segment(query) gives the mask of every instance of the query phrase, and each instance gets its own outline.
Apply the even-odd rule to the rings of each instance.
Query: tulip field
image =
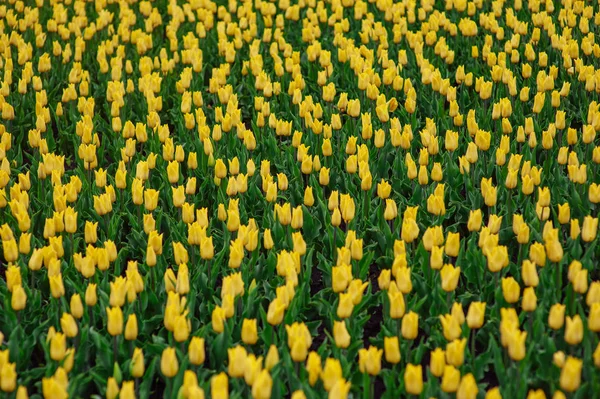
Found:
[[[581,0],[3,0],[0,9],[0,398],[177,398],[287,398],[600,399],[600,251],[598,232],[600,193],[600,2]]]

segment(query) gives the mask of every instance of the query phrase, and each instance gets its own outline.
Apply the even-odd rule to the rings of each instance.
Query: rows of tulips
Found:
[[[596,268],[600,195],[600,83],[599,4],[585,1],[379,0],[220,1],[202,0],[6,0],[0,6],[0,394],[8,398],[279,398],[424,397],[468,399],[529,398],[593,398],[600,394],[600,276]]]

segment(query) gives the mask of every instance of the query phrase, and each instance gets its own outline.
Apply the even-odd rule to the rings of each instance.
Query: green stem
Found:
[[[114,363],[117,363],[118,361],[118,336],[116,335],[114,336],[113,337],[113,357]]]
[[[333,226],[333,239],[331,249],[332,257],[334,264],[336,260],[336,251],[337,233],[337,227]]]
[[[476,337],[477,331],[478,330],[475,329],[471,330],[471,365],[472,371],[475,375],[476,370],[475,369],[475,355],[476,341]]]
[[[364,194],[363,205],[363,216],[365,219],[365,221],[368,221],[369,217],[370,200],[369,195],[369,190],[365,190],[363,196]]]
[[[172,378],[167,378],[166,381],[166,386],[164,398],[172,398],[173,383]]]
[[[560,290],[561,292],[562,286],[562,265],[560,262],[555,264],[555,280],[556,278],[555,287],[555,291],[557,294],[557,300],[560,301],[561,297]]]
[[[370,382],[370,378],[367,372],[363,372],[363,398],[366,399],[370,399],[372,398],[371,393]]]

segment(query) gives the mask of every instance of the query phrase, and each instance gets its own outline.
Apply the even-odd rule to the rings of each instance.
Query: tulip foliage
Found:
[[[598,230],[600,195],[600,57],[598,1],[378,0],[220,1],[204,0],[7,0],[0,4],[0,388],[1,397],[238,398],[454,397],[458,399],[535,398],[594,398],[600,391],[600,288]]]

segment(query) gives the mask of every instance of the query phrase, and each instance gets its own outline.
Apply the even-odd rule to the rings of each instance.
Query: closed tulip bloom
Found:
[[[433,246],[431,250],[430,259],[430,267],[435,270],[440,270],[443,266],[443,261],[444,249],[440,247],[434,246]]]
[[[472,302],[469,307],[466,318],[469,328],[474,329],[478,329],[482,327],[484,322],[485,316],[486,302]]]
[[[16,399],[28,399],[29,397],[27,392],[27,388],[24,386],[19,386],[18,390],[17,388]]]
[[[222,300],[221,308],[223,309],[226,320],[228,318],[234,317],[233,316],[235,312],[234,302],[235,302],[234,296],[230,294],[225,294],[227,295],[223,295]]]
[[[238,345],[232,348],[227,349],[229,362],[228,371],[229,376],[234,378],[243,377],[247,358],[247,353],[244,347]]]
[[[598,226],[598,218],[594,218],[588,215],[588,216],[584,217],[584,221],[582,227],[581,236],[584,242],[591,242],[596,238]]]
[[[321,359],[317,352],[311,351],[308,355],[306,365],[306,369],[308,373],[309,377],[309,385],[314,386],[321,374],[322,368]]]
[[[161,371],[164,376],[168,378],[173,378],[178,373],[179,367],[176,352],[174,348],[168,347],[163,350],[161,358]]]
[[[566,358],[565,353],[562,351],[558,351],[554,353],[553,358],[553,362],[557,367],[561,368],[564,366]]]
[[[546,253],[545,248],[542,244],[538,243],[533,243],[530,248],[529,255],[530,260],[536,264],[537,265],[541,267],[545,266],[546,262]]]
[[[528,260],[524,260],[522,265],[521,276],[524,284],[529,287],[537,287],[539,283],[539,279],[536,267],[534,263]]]
[[[305,189],[303,202],[305,206],[309,207],[313,206],[315,201],[314,198],[313,191],[312,187],[308,186]]]
[[[415,395],[420,395],[423,390],[422,367],[421,365],[408,364],[405,369],[404,378],[405,387],[408,394]]]
[[[473,374],[470,373],[464,376],[463,376],[460,382],[456,396],[457,399],[476,399],[478,391],[477,383]]]
[[[572,240],[576,240],[579,236],[581,232],[581,230],[578,219],[571,219],[570,224],[570,237]]]
[[[78,294],[74,294],[71,296],[70,303],[70,307],[71,313],[76,319],[80,319],[83,315],[83,306],[80,295]]]
[[[97,284],[95,284],[90,283],[86,289],[85,297],[85,301],[87,306],[91,307],[95,306],[97,302],[96,285]]]
[[[59,275],[49,276],[50,290],[53,298],[57,299],[61,297],[65,294],[65,291],[63,282],[61,274],[57,274]]]
[[[464,311],[462,305],[458,302],[454,302],[451,308],[451,315],[457,320],[460,325],[464,324],[465,320],[465,316]]]
[[[535,289],[532,287],[527,287],[523,292],[522,305],[522,309],[527,312],[533,312],[537,307],[537,297],[535,293]]]
[[[377,196],[383,200],[389,198],[389,197],[391,193],[391,186],[386,180],[382,179],[377,185]]]
[[[587,292],[586,299],[586,303],[589,307],[590,306],[594,303],[600,303],[600,282],[596,281],[595,281],[591,283],[591,284],[588,291]]]
[[[396,292],[388,291],[388,298],[390,302],[390,317],[394,319],[399,319],[403,317],[405,313],[405,303],[403,295],[401,292],[397,291]]]
[[[302,390],[297,390],[293,392],[291,396],[291,399],[306,399],[306,396]]]
[[[562,260],[564,253],[561,243],[558,239],[552,239],[546,241],[545,246],[547,256],[550,261],[556,263],[560,262]]]
[[[415,340],[418,334],[418,324],[419,318],[417,313],[411,311],[405,315],[402,319],[402,323],[401,327],[402,335],[404,339]]]
[[[451,341],[457,339],[461,335],[462,331],[461,326],[457,318],[450,314],[442,315],[439,316],[443,329],[443,333],[446,340]]]
[[[51,359],[59,362],[63,360],[66,354],[66,335],[62,333],[58,332],[55,333],[50,342],[50,353]]]
[[[17,285],[12,288],[11,303],[11,308],[15,311],[20,311],[26,308],[27,296],[22,286],[21,285]]]
[[[374,346],[370,346],[368,350],[363,348],[359,350],[359,368],[362,373],[367,373],[373,376],[378,375],[381,369],[381,358],[384,350],[378,348]]]
[[[252,386],[258,375],[262,370],[262,365],[263,357],[256,358],[255,354],[249,354],[246,360],[244,375],[244,379],[247,385]]]
[[[555,304],[550,308],[550,312],[548,318],[548,324],[553,330],[557,330],[563,327],[564,322],[565,318],[565,312],[566,306],[562,304]]]
[[[410,243],[414,241],[419,235],[419,227],[414,219],[410,219],[404,218],[402,221],[402,229],[401,236],[403,241]]]
[[[221,158],[220,158],[216,160],[215,165],[215,176],[220,179],[222,179],[226,177],[227,173],[227,168],[225,164]],[[175,175],[174,170],[171,177],[175,178]],[[177,180],[179,176],[178,173],[179,172],[177,169]],[[177,181],[176,179],[175,182]]]
[[[508,260],[508,252],[506,246],[496,246],[486,251],[487,246],[485,243],[482,251],[486,254],[488,270],[493,273],[497,273],[507,264]]]
[[[107,317],[108,319],[107,328],[110,335],[115,336],[122,334],[123,330],[123,314],[121,308],[117,306],[111,308],[107,307],[106,310]]]
[[[252,386],[252,397],[255,399],[267,399],[271,397],[272,386],[273,384],[272,378],[268,370],[265,369],[260,372]]]
[[[445,354],[446,352],[446,363],[450,364],[456,367],[460,367],[464,362],[464,353],[467,342],[466,337],[461,339],[457,339],[447,344]]]
[[[244,319],[242,326],[242,340],[245,344],[252,345],[256,343],[258,339],[257,328],[257,323],[256,319]]]
[[[564,366],[561,370],[560,377],[560,386],[563,390],[568,392],[572,392],[576,391],[579,387],[581,383],[581,373],[583,365],[583,361],[579,359],[569,356],[566,361]]]
[[[324,387],[326,391],[330,391],[338,380],[342,377],[342,370],[341,365],[339,360],[331,358],[327,358],[323,369],[321,375],[322,382]]]
[[[409,294],[412,290],[413,286],[412,285],[411,273],[411,269],[403,266],[397,267],[393,266],[392,271],[393,272],[395,271],[396,280],[396,284],[401,293],[405,294]],[[397,257],[394,263],[400,260],[397,258],[406,258],[402,255]]]
[[[511,277],[506,278],[502,278],[502,288],[504,299],[509,303],[515,303],[519,300],[520,296],[520,287],[518,283]]]
[[[145,370],[144,358],[142,348],[135,348],[132,357],[130,368],[131,375],[135,378],[139,378],[143,377]]]
[[[558,207],[558,219],[560,224],[564,224],[569,223],[570,219],[570,208],[569,203],[565,203],[563,204],[559,204]]]
[[[303,224],[303,211],[301,206],[297,206],[299,207],[294,208],[292,212],[292,217],[291,222],[292,228],[297,229],[298,229],[302,228]]]
[[[486,393],[485,399],[502,399],[502,396],[498,387],[494,387],[494,388],[489,389]]]
[[[42,378],[42,390],[45,399],[53,398],[62,399],[67,399],[69,396],[65,387],[58,381],[53,377],[49,378]],[[111,391],[110,389],[107,389],[107,393],[106,397],[115,399],[119,392],[119,386],[113,396],[110,395]],[[111,378],[114,382],[114,378],[111,377],[108,381],[108,388],[112,387],[111,386]],[[114,384],[116,386],[116,380]]]
[[[63,361],[62,367],[66,373],[70,373],[70,372],[73,368],[74,362],[75,348],[71,348],[66,351],[65,357]]]
[[[347,381],[343,378],[339,378],[334,384],[334,385],[329,392],[328,398],[336,398],[343,399],[347,398],[349,392],[351,387],[351,382]]]
[[[308,354],[308,350],[310,346],[310,342],[304,337],[300,337],[294,341],[290,349],[290,353],[291,357],[294,362],[304,362]]]
[[[342,319],[350,317],[352,313],[354,307],[353,298],[351,294],[347,293],[339,293],[339,300],[337,310],[337,316]]]
[[[240,267],[244,257],[244,250],[243,241],[239,237],[235,240],[230,242],[230,248],[228,267],[236,269]]]
[[[346,223],[354,219],[355,213],[355,204],[353,198],[346,194],[342,194],[340,202],[340,209],[342,217]]]
[[[268,309],[267,316],[267,321],[272,325],[276,325],[280,324],[283,319],[284,314],[286,306],[279,298],[275,298],[270,304]]]
[[[446,365],[443,373],[441,385],[441,389],[445,392],[450,393],[456,392],[459,386],[461,376],[460,375],[460,371],[453,366],[449,365]]]
[[[446,367],[445,352],[441,348],[437,348],[431,352],[430,357],[430,369],[433,375],[437,377],[441,377],[444,373],[445,367]]]
[[[589,311],[588,320],[588,326],[589,330],[595,332],[599,332],[600,330],[600,303],[592,303],[592,304]]]
[[[224,329],[224,324],[226,320],[226,314],[225,309],[219,306],[215,306],[213,310],[211,319],[212,321],[212,327],[214,331],[218,333],[222,333]]]
[[[292,232],[293,251],[299,253],[302,257],[306,252],[306,244],[304,240],[301,232],[297,232]]]
[[[451,292],[455,290],[457,286],[460,275],[461,269],[460,267],[455,267],[447,263],[441,270],[442,289],[447,292]]]
[[[12,239],[4,241],[2,241],[3,250],[4,258],[7,262],[15,262],[18,258],[19,254],[18,251],[18,247],[16,242],[14,238]]]
[[[448,233],[444,249],[446,254],[447,255],[453,257],[457,257],[459,252],[460,246],[460,233]]]
[[[229,398],[229,392],[228,379],[227,375],[223,372],[219,374],[212,377],[210,382],[211,398],[216,399],[225,399]]]
[[[138,327],[137,318],[134,312],[128,316],[128,317],[125,328],[125,333],[124,335],[125,339],[130,341],[136,339],[138,334]]]
[[[133,381],[124,381],[121,388],[119,396],[119,399],[135,399],[135,382]]]
[[[480,209],[470,211],[470,215],[468,221],[468,230],[471,232],[475,231],[479,231],[481,229],[482,219],[482,214]]]
[[[197,366],[203,364],[205,359],[205,347],[204,338],[197,337],[193,337],[190,342],[188,349],[188,354],[190,363]]]
[[[387,222],[388,221],[395,219],[398,215],[397,205],[395,201],[391,199],[386,199],[385,202],[384,218]]]
[[[67,337],[74,338],[78,333],[78,329],[77,324],[74,318],[71,314],[64,312],[60,320],[61,328]]]
[[[396,364],[400,362],[401,358],[401,354],[399,345],[399,341],[397,335],[392,337],[384,337],[384,347],[385,357],[387,362],[392,364]]]
[[[7,362],[0,367],[0,389],[4,392],[8,393],[12,392],[16,389],[17,381],[16,364]]]
[[[581,317],[578,314],[573,317],[566,316],[565,340],[568,344],[572,345],[576,345],[582,342],[583,336],[583,325]]]
[[[347,264],[343,264],[341,265],[332,267],[332,287],[334,292],[337,293],[342,292],[346,290],[349,284],[352,279],[352,273],[351,266]]]
[[[351,337],[347,330],[345,321],[335,321],[334,323],[333,332],[335,343],[338,348],[347,349],[351,342]]]
[[[580,294],[584,294],[587,292],[588,288],[588,270],[584,269],[579,271],[575,274],[575,275],[572,281],[573,288],[576,293]]]

